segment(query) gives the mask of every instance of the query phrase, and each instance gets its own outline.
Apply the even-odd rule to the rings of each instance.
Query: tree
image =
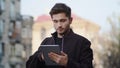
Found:
[[[109,46],[111,46],[108,48],[108,52],[110,53],[106,54],[107,60],[108,65],[104,65],[108,68],[120,68],[120,52],[119,54],[120,50],[120,14],[113,14],[112,16],[107,18],[107,20],[109,23],[111,27],[110,35],[111,41]]]

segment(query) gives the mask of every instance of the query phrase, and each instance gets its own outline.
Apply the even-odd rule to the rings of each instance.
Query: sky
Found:
[[[111,16],[115,13],[115,14],[119,14],[120,16],[120,0],[21,0],[21,14],[24,15],[29,15],[34,17],[35,20],[38,16],[45,14],[49,14],[50,9],[54,6],[54,4],[59,2],[64,3],[71,7],[72,11],[72,13],[73,13],[78,16],[85,19],[92,21],[99,25],[101,27],[101,31],[105,32],[106,31],[110,30],[110,26],[106,19]]]

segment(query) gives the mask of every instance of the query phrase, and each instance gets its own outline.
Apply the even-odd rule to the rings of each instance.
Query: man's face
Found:
[[[61,35],[65,33],[63,32],[66,32],[70,27],[71,21],[72,23],[72,18],[68,18],[65,14],[66,13],[57,13],[59,14],[54,14],[52,15],[52,19],[54,26],[55,30],[56,28],[57,33]]]

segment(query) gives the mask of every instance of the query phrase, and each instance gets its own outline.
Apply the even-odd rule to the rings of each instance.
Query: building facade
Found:
[[[26,16],[22,16],[20,13],[20,6],[21,0],[0,0],[0,68],[25,68],[25,62],[28,54],[28,57],[31,53],[32,52],[28,49],[31,49],[31,37],[29,36],[27,37],[21,36],[24,35],[24,30],[25,28],[28,32],[29,30],[29,34],[32,35],[31,32],[32,34],[32,27],[31,27],[33,22],[33,18],[31,16],[27,16],[27,19]],[[27,39],[25,38],[30,39],[27,43],[22,41],[22,40]],[[23,24],[27,22],[28,24]],[[25,26],[27,25],[27,27]]]
[[[24,52],[25,56],[24,54],[25,60],[26,61],[32,53],[32,29],[33,21],[33,17],[26,15],[23,16],[22,29],[22,33],[21,31],[22,35],[21,33],[22,38],[21,42],[24,46],[24,48],[25,54]]]

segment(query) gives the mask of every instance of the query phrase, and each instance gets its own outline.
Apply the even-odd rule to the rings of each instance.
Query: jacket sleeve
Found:
[[[26,68],[38,68],[36,67],[40,68],[38,67],[44,67],[42,66],[46,63],[42,60],[40,60],[39,52],[38,51],[36,52],[31,56],[29,58],[26,63]]]
[[[70,58],[68,59],[67,68],[93,68],[92,63],[93,57],[93,53],[91,48],[90,47],[91,43],[87,40],[83,40],[83,42],[80,48],[80,52],[81,51],[79,56],[79,58],[80,56],[79,61],[75,61],[75,60]],[[80,43],[79,42],[79,44],[80,44]]]
[[[44,59],[43,61],[40,55],[41,54],[40,50],[40,46],[39,48],[34,54],[30,56],[26,63],[26,68],[44,68],[45,63]],[[46,40],[45,38],[45,40],[40,44],[45,44]]]

